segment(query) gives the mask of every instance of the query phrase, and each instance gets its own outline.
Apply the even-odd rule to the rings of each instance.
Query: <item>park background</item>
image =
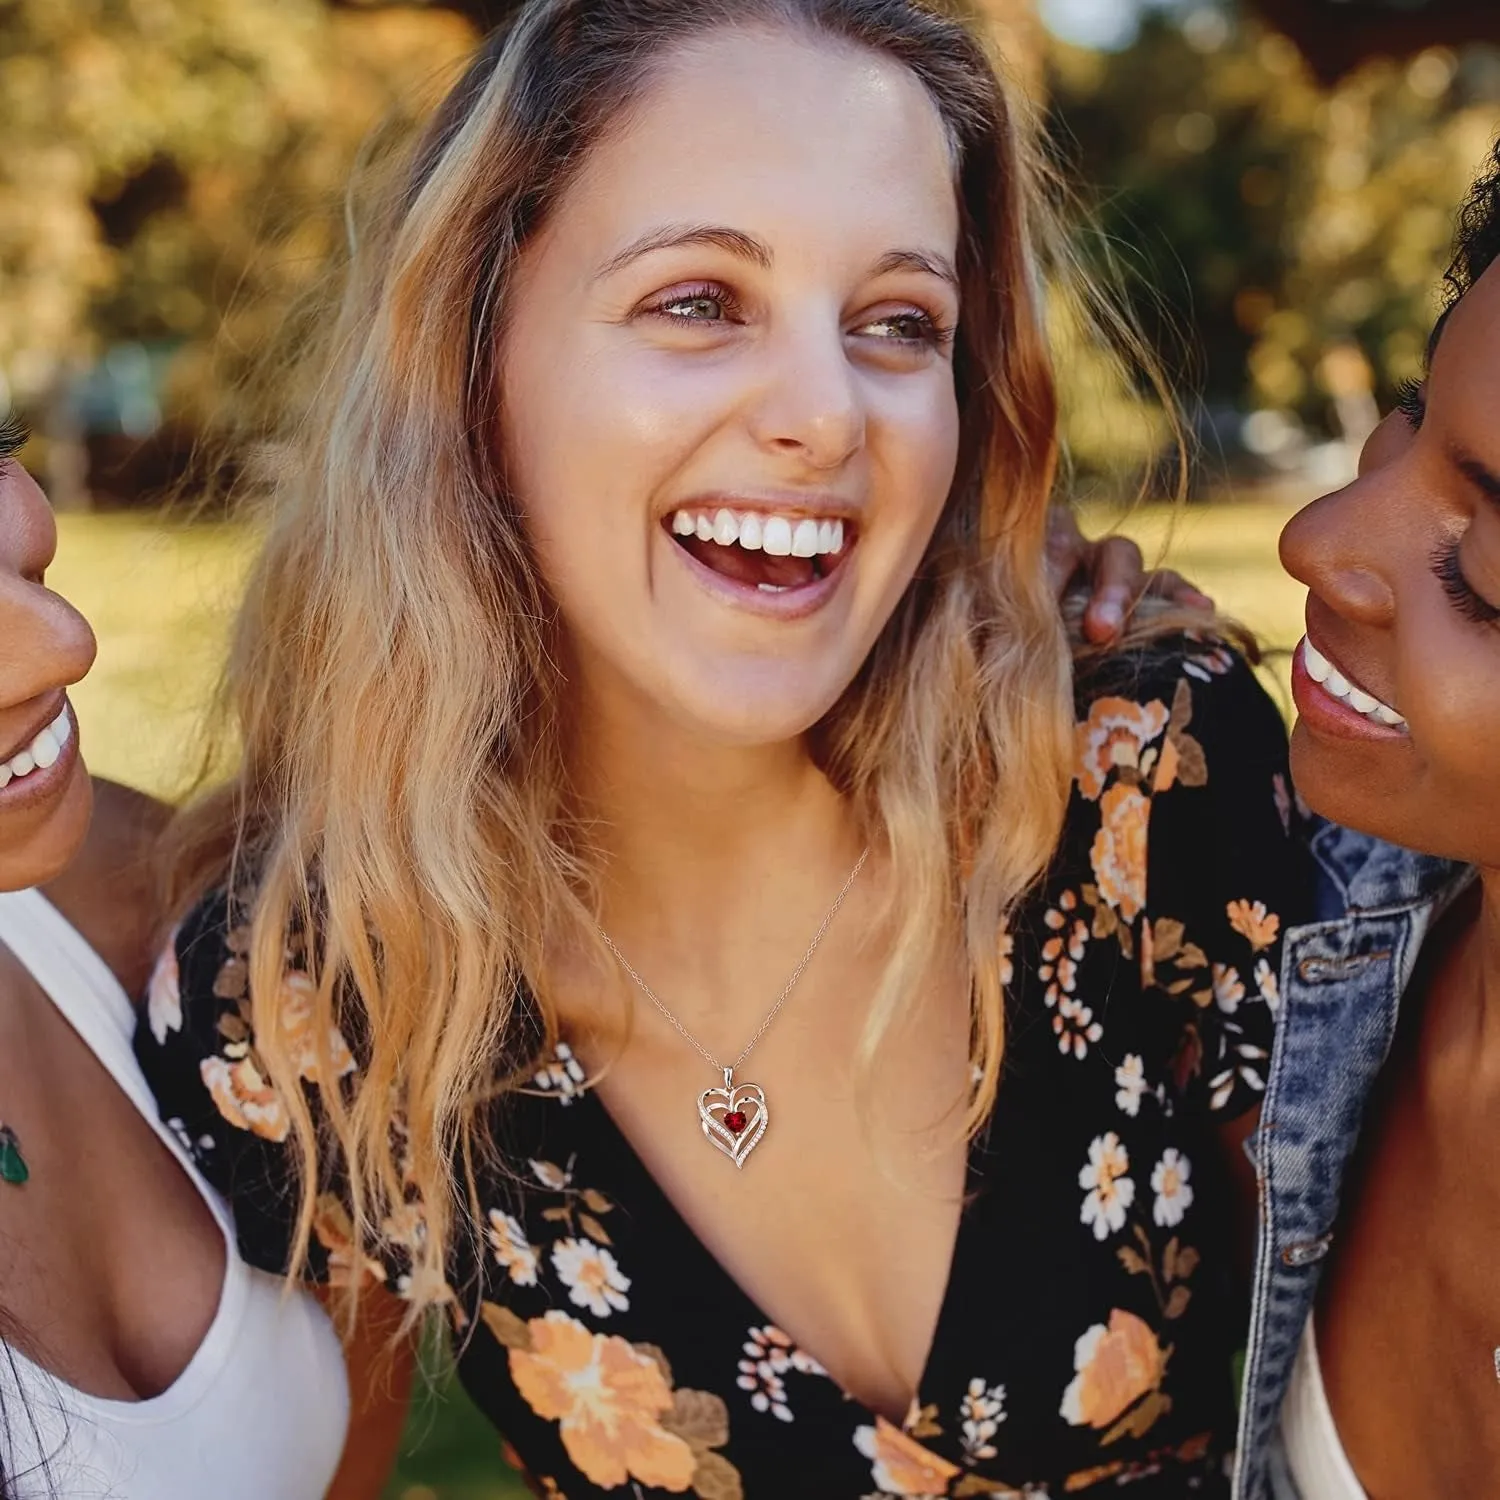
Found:
[[[35,436],[22,454],[60,509],[61,551],[50,581],[89,613],[101,640],[97,668],[74,694],[92,769],[176,798],[200,771],[201,723],[255,524],[222,506],[223,477],[248,470],[256,433],[273,429],[290,382],[245,383],[266,349],[294,356],[300,309],[339,258],[341,191],[366,142],[416,122],[506,0],[0,0],[0,400],[29,421]],[[992,25],[1003,60],[1042,109],[1058,157],[1080,188],[1082,256],[1115,277],[1180,397],[1196,453],[1185,505],[1169,506],[1168,424],[1135,366],[1085,336],[1063,302],[1055,310],[1073,495],[1090,530],[1122,523],[1278,649],[1299,636],[1302,592],[1277,569],[1275,537],[1300,502],[1351,477],[1358,448],[1400,382],[1419,377],[1459,203],[1500,127],[1500,4],[1493,0],[972,0]],[[516,1495],[493,1434],[437,1371],[412,1420],[391,1500],[499,1500]]]

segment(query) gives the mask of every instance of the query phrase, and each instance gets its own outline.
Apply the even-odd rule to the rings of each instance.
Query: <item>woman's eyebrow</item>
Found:
[[[947,258],[915,250],[893,250],[882,256],[874,266],[874,274],[879,275],[897,271],[915,271],[936,276],[957,288],[960,284],[957,271]]]
[[[692,246],[717,248],[769,270],[774,259],[769,246],[754,236],[727,226],[707,224],[686,225],[678,224],[662,226],[647,232],[606,261],[595,275],[599,279],[609,276],[640,257],[658,250]]]
[[[1447,446],[1448,456],[1459,471],[1484,497],[1491,505],[1500,511],[1500,476],[1481,460],[1459,447],[1456,443],[1450,442]]]

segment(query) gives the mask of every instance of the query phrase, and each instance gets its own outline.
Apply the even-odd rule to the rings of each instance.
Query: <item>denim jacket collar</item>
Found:
[[[1279,1442],[1279,1416],[1297,1350],[1338,1218],[1342,1181],[1359,1136],[1366,1104],[1393,1041],[1402,997],[1430,927],[1476,876],[1469,868],[1399,848],[1320,820],[1310,836],[1317,869],[1316,921],[1287,932],[1280,976],[1281,1009],[1259,1127],[1250,1148],[1258,1177],[1260,1223],[1233,1500],[1301,1500],[1286,1470]]]
[[[1443,910],[1469,882],[1473,873],[1468,867],[1386,843],[1322,819],[1314,819],[1310,845],[1321,875],[1318,917],[1326,919],[1418,907],[1434,902]],[[1325,912],[1322,903],[1331,897],[1337,905]]]

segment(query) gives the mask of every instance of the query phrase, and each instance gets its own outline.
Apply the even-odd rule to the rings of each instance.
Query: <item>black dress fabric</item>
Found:
[[[808,1350],[771,1322],[697,1241],[594,1095],[566,1045],[536,1062],[533,1086],[498,1103],[493,1123],[505,1166],[481,1181],[483,1263],[454,1264],[444,1285],[415,1285],[399,1246],[421,1223],[390,1225],[387,1263],[360,1268],[411,1299],[448,1304],[462,1381],[538,1494],[557,1497],[696,1495],[702,1500],[915,1496],[1047,1498],[1128,1490],[1133,1497],[1226,1496],[1235,1407],[1231,1373],[1247,1310],[1236,1286],[1223,1126],[1258,1105],[1276,1016],[1281,932],[1308,916],[1311,875],[1296,826],[1282,721],[1243,660],[1216,640],[1181,640],[1108,663],[1079,694],[1075,790],[1054,869],[1001,942],[1010,969],[1008,1046],[996,1109],[970,1151],[970,1185],[933,1346],[909,1415],[897,1426],[844,1394]],[[154,978],[136,1048],[164,1111],[235,1206],[243,1251],[253,1265],[284,1269],[293,1215],[285,1109],[257,1063],[244,994],[245,930],[216,892],[182,923]],[[354,1275],[336,1190],[320,1203],[313,1274]],[[337,1037],[304,1048],[310,1080],[321,1066],[357,1073],[355,1054]],[[294,951],[284,994],[288,1028],[303,1023]]]

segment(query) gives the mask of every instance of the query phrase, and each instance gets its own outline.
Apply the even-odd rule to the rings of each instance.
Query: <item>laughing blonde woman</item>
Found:
[[[1243,1318],[1231,1263],[1231,1192],[1270,1046],[1280,934],[1304,903],[1279,719],[1235,650],[1160,626],[1145,646],[1076,667],[1045,573],[1045,517],[1057,459],[1056,391],[1036,298],[1047,251],[1043,183],[1026,121],[961,22],[920,0],[532,0],[475,58],[365,233],[241,623],[230,677],[245,757],[233,782],[179,823],[186,904],[140,1056],[232,1200],[248,1255],[449,1320],[464,1382],[543,1495],[1054,1495],[1135,1480],[1137,1495],[1220,1494],[1233,1427],[1231,1356]]]

